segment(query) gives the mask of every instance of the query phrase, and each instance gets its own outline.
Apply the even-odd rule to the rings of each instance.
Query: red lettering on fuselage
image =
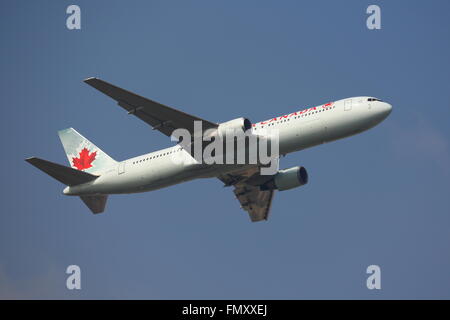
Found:
[[[334,103],[335,102],[330,102],[323,105],[316,107],[312,107],[304,109],[300,111],[295,112],[287,115],[284,115],[270,119],[265,121],[259,122],[260,125],[264,125],[278,120],[285,119],[289,117],[300,115],[306,113],[310,111],[317,110],[317,108],[326,108],[324,109],[331,107]],[[252,126],[256,126],[256,124],[252,124]]]

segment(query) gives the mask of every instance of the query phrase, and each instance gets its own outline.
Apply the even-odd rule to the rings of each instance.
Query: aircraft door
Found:
[[[352,108],[352,99],[348,99],[344,101],[344,110],[346,111],[350,111]]]
[[[119,175],[125,173],[125,161],[121,162],[120,162],[118,166],[118,173]]]

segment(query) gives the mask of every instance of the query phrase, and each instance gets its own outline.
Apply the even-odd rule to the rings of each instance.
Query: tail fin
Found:
[[[73,128],[69,128],[59,131],[58,133],[70,164],[72,168],[93,174],[98,174],[110,167],[117,164],[117,162],[84,137]]]
[[[96,179],[99,176],[93,175],[88,173],[73,169],[69,167],[58,164],[45,160],[36,157],[32,157],[25,160],[39,169],[66,185],[72,186],[88,182]]]
[[[94,196],[80,196],[81,199],[91,211],[92,213],[96,214],[101,213],[104,211],[106,204],[107,199],[108,195],[96,195]]]

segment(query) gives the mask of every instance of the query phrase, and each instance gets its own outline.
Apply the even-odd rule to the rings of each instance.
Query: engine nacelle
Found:
[[[218,134],[221,138],[226,137],[227,133],[229,134],[233,134],[235,132],[244,132],[244,133],[249,129],[251,129],[252,125],[251,121],[246,118],[239,118],[232,120],[219,124],[218,129]]]
[[[287,190],[304,185],[308,183],[308,173],[304,167],[297,166],[288,169],[280,170],[274,176],[271,180],[260,186],[262,190],[271,190],[276,189],[282,191]]]

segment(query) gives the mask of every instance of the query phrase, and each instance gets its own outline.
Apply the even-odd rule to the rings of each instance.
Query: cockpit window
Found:
[[[377,101],[382,102],[382,100],[374,98],[368,98],[367,101]]]

